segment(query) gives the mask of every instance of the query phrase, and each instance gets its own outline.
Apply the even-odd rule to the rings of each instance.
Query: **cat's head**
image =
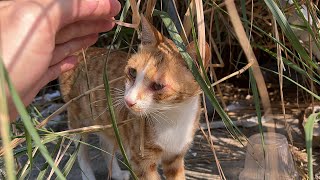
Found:
[[[147,113],[159,110],[174,104],[181,103],[189,99],[198,95],[200,88],[190,71],[188,70],[187,65],[173,42],[165,37],[142,16],[141,25],[142,25],[141,40],[141,44],[138,52],[129,59],[125,69],[126,79],[124,100],[127,107],[134,113]],[[190,43],[187,47],[187,51],[194,60],[197,57],[194,43]],[[206,43],[206,56],[204,66],[208,66],[211,56],[209,47]]]

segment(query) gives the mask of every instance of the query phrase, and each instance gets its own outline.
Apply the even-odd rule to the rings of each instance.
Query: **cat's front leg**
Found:
[[[148,160],[144,159],[145,160],[132,161],[132,167],[135,173],[135,174],[139,180],[160,180],[160,177],[157,171],[157,166],[156,162],[152,160]]]
[[[164,175],[165,175],[167,180],[182,180],[186,179],[185,175],[184,162],[184,154],[178,154],[180,155],[176,155],[163,158],[162,162],[162,166],[164,171]]]
[[[157,162],[158,162],[160,158],[160,154],[152,150],[151,151],[146,149],[143,156],[139,153],[138,152],[131,156],[130,159],[132,166],[133,169],[135,174],[139,180],[160,180],[160,176],[157,170]]]

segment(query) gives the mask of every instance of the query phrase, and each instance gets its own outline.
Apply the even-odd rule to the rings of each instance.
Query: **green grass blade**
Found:
[[[306,64],[304,61],[302,61],[300,57],[299,57],[294,53],[287,47],[282,43],[275,38],[273,37],[269,34],[257,26],[256,25],[252,25],[255,29],[262,33],[266,36],[268,37],[276,43],[280,45],[283,49],[295,58],[299,60],[299,61],[302,65],[313,73],[313,75],[314,75],[320,78],[320,75]],[[269,51],[271,52],[270,49]]]
[[[190,56],[186,51],[186,48],[183,42],[183,41],[174,25],[174,24],[170,18],[167,13],[161,11],[155,10],[153,15],[157,15],[160,16],[172,39],[186,63],[189,69],[192,73],[194,75],[195,79],[198,83],[204,92],[208,97],[213,106],[218,113],[222,119],[227,129],[234,138],[237,139],[243,146],[243,144],[239,137],[244,136],[241,132],[234,124],[230,118],[222,108],[219,103],[210,87],[202,77],[197,67]]]
[[[138,179],[137,178],[130,165],[128,158],[124,149],[123,144],[121,139],[119,130],[117,124],[117,122],[113,106],[110,92],[110,88],[108,78],[106,71],[107,66],[105,63],[105,67],[103,75],[104,84],[105,92],[107,98],[107,102],[110,115],[114,131],[117,141],[120,150],[123,156],[125,164],[126,164],[131,174],[134,179]]]
[[[318,114],[311,114],[308,118],[306,123],[304,127],[305,133],[306,147],[307,153],[308,165],[307,163],[308,169],[309,180],[313,180],[314,177],[313,172],[313,163],[312,152],[312,148],[313,130],[314,124],[318,122],[320,119],[320,113],[316,113]]]
[[[123,145],[120,135],[114,110],[112,103],[112,100],[110,91],[110,87],[107,74],[107,65],[108,59],[105,59],[104,70],[103,77],[105,92],[107,100],[107,103],[112,124],[113,128],[116,138],[119,148],[124,159],[124,162],[130,172],[132,177],[136,180],[137,178],[135,174],[132,169],[125,151]],[[126,18],[128,10],[130,6],[130,2],[131,1],[127,0],[125,5],[121,13],[120,20],[121,21],[122,21]],[[122,28],[121,26],[117,26],[111,45],[112,46],[116,41]],[[110,54],[111,50],[109,48],[108,53],[109,54]]]
[[[304,60],[308,62],[313,68],[317,69],[319,68],[317,64],[311,59],[306,51],[299,41],[299,40],[293,31],[291,27],[286,18],[282,12],[274,1],[275,0],[264,0],[264,1],[273,15],[283,31],[284,31],[285,36],[287,37],[291,44],[294,48]],[[303,60],[299,59],[297,60],[301,61]]]
[[[32,169],[32,163],[29,161],[28,161],[18,174],[18,176],[17,176],[19,180],[30,179],[26,177],[29,175],[30,177],[30,173]],[[34,148],[34,149],[31,155],[33,159],[37,156],[39,151],[38,152],[38,148]]]
[[[249,29],[250,31],[248,24],[249,24],[248,21],[249,23],[246,13],[247,13],[246,10],[246,0],[241,0],[241,10],[243,18],[244,19],[247,21],[244,21],[244,27],[246,31],[247,37],[251,37],[249,35]]]
[[[10,119],[9,114],[9,110],[7,105],[6,86],[9,83],[6,81],[6,77],[7,73],[5,68],[3,62],[2,58],[0,57],[0,107],[0,124],[1,138],[4,150],[5,150],[4,158],[5,166],[6,173],[9,180],[14,180],[16,175],[15,171],[14,162],[13,151],[10,145],[11,140],[10,135],[10,125],[9,121]]]
[[[316,83],[320,85],[320,81],[314,77],[309,75],[308,72],[301,68],[297,65],[290,61],[284,57],[282,57],[282,59],[284,63],[285,64],[303,76],[306,77]],[[273,52],[266,48],[259,45],[256,45],[256,47],[257,47],[270,55],[275,58],[277,58],[277,54]]]
[[[40,180],[45,179],[45,175],[48,169],[49,169],[49,165],[47,161],[41,168],[39,173],[37,177],[37,180]],[[61,137],[57,137],[59,138],[57,144],[55,146],[54,150],[52,151],[50,156],[53,157],[56,152],[58,151],[62,141],[62,138]],[[48,141],[43,140],[42,143],[45,144],[48,142],[52,142],[53,140],[51,139]]]
[[[65,165],[62,171],[63,171],[64,176],[67,177],[71,170],[73,166],[77,159],[77,155],[79,150],[80,144],[80,142],[76,148],[75,152],[71,155],[68,161]]]
[[[303,90],[305,91],[315,98],[320,101],[320,96],[319,96],[310,90],[306,88],[300,84],[296,82],[290,78],[284,75],[282,75],[283,77],[299,87]],[[266,68],[260,67],[262,70],[268,71],[278,75],[280,74],[277,72]]]
[[[55,166],[54,162],[49,154],[48,150],[46,148],[41,142],[41,140],[38,133],[33,124],[31,118],[25,108],[24,104],[23,104],[10,79],[6,70],[4,70],[5,74],[5,77],[8,84],[8,88],[12,98],[17,110],[21,117],[23,123],[27,131],[29,132],[35,143],[38,146],[41,153],[46,160],[54,170],[57,175],[61,180],[65,179],[65,178],[60,170]],[[4,67],[2,61],[1,63],[0,67]]]
[[[120,16],[119,21],[124,21],[126,19],[128,11],[130,7],[130,1],[128,0],[126,0],[126,2],[123,8],[122,7],[122,11]],[[121,30],[122,30],[122,26],[117,26],[115,32],[111,45],[113,45],[118,37]]]
[[[33,161],[32,151],[33,149],[32,139],[28,131],[26,129],[25,134],[26,142],[27,150],[28,158],[30,162],[30,169],[32,169]]]
[[[306,145],[308,160],[308,167],[309,179],[312,180],[313,180],[313,176],[312,155],[312,146],[313,128],[314,124],[320,120],[320,113],[316,114],[313,114],[308,117],[307,123],[306,123],[304,128],[305,132]],[[283,77],[296,85],[311,95],[315,98],[320,101],[320,96],[319,96],[313,92],[296,82],[290,78],[284,75],[283,76]],[[262,69],[273,73],[277,74],[279,73],[265,68],[260,68]]]
[[[313,26],[317,28],[317,26],[315,22],[317,22],[318,18],[319,17],[314,17],[312,13],[311,15],[308,11],[308,15],[310,15],[310,21],[312,21],[312,25],[310,24],[304,15],[302,11],[302,8],[300,4],[295,0],[293,0],[295,7],[296,7],[296,11],[298,15],[301,19],[303,21],[303,25],[302,26],[304,31],[308,32],[311,36],[311,41],[314,41],[318,49],[320,48],[320,45],[318,41],[317,40],[316,36],[319,36],[319,33],[315,34],[313,30],[312,31]],[[307,2],[310,3],[310,7],[312,3],[311,2]],[[307,5],[306,3],[305,5]]]
[[[262,116],[260,104],[259,92],[258,91],[256,81],[253,75],[252,69],[250,67],[249,70],[249,75],[251,88],[253,95],[255,106],[256,112],[258,119],[258,123],[259,131],[261,138],[261,142],[264,156],[265,158],[265,148],[264,137],[262,121],[261,120]]]

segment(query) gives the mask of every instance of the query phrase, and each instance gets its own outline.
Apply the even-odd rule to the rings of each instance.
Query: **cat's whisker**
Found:
[[[124,108],[124,101],[120,101],[113,105],[115,108],[119,108],[118,111],[119,110],[123,109],[122,108],[123,106]],[[122,107],[120,108],[118,107]]]
[[[158,110],[167,110],[174,109],[179,107],[180,106],[176,104],[174,105],[158,105],[154,107],[148,107],[149,109]]]
[[[158,124],[159,122],[161,124],[164,120],[167,124],[168,123],[167,119],[166,119],[162,116],[155,112],[153,112],[149,114],[152,115],[153,118],[157,120]],[[162,119],[161,120],[161,121],[158,120]]]
[[[106,98],[102,98],[104,99],[100,99],[95,101],[90,102],[89,105],[93,105],[94,104],[102,101],[106,101],[108,99]]]
[[[124,89],[116,88],[117,87],[112,87],[110,90],[118,91],[122,92],[126,91]]]
[[[96,117],[92,117],[94,121],[96,120],[105,113],[106,113],[109,108],[107,107],[108,108],[104,108],[106,109],[101,112],[103,113],[101,113],[97,116]]]
[[[114,99],[112,100],[124,99],[123,96],[117,96],[111,99]]]
[[[159,112],[154,112],[155,116],[156,115],[167,123],[169,124],[173,124],[172,120],[171,120],[164,114],[158,111]]]
[[[113,99],[113,103],[117,103],[118,102],[125,101],[121,98],[118,99],[114,100]]]
[[[150,117],[151,121],[155,120],[160,124],[162,123],[155,117],[153,113],[148,114],[150,115]]]
[[[156,111],[156,113],[161,115],[167,119],[169,119],[169,117],[164,113],[160,111]]]
[[[114,108],[118,110],[119,110],[118,107],[122,104],[120,103],[115,105],[114,104]]]
[[[161,115],[168,121],[170,122],[168,123],[174,124],[172,119],[171,119],[163,112],[160,111],[156,112],[160,115]]]
[[[122,103],[118,106],[117,107],[119,112],[123,109],[125,105],[124,102]]]
[[[152,125],[152,120],[149,114],[148,116],[147,114],[146,118],[148,125]]]

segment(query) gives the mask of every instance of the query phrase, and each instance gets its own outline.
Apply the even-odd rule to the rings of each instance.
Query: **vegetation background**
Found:
[[[319,13],[318,0],[237,0],[200,0],[162,1],[150,0],[146,1],[122,0],[123,9],[116,22],[118,26],[113,30],[102,34],[95,46],[119,49],[132,53],[136,51],[138,43],[140,13],[144,14],[164,34],[175,42],[186,62],[192,62],[191,58],[185,51],[185,44],[192,40],[198,41],[197,51],[202,58],[204,54],[204,41],[211,45],[212,59],[209,70],[205,73],[200,72],[193,63],[189,63],[189,67],[199,83],[203,90],[203,110],[204,114],[197,135],[210,153],[210,158],[203,161],[210,161],[212,168],[217,169],[216,175],[222,179],[226,179],[223,169],[220,165],[217,146],[219,140],[212,138],[212,131],[224,131],[229,133],[230,137],[241,145],[246,145],[247,137],[254,132],[262,133],[267,131],[280,132],[279,126],[270,126],[270,122],[283,124],[284,133],[288,138],[290,146],[290,152],[294,155],[295,165],[300,178],[307,179],[319,178],[319,151],[320,139],[312,131],[319,131],[319,112],[305,115],[305,110],[308,106],[312,108],[319,102],[320,68]],[[107,128],[113,128],[117,133],[116,118],[112,125],[90,127],[85,129],[67,130],[66,121],[64,114],[68,104],[91,93],[89,92],[63,105],[59,96],[58,85],[56,81],[51,83],[42,90],[31,106],[25,108],[11,85],[4,66],[0,63],[0,121],[2,146],[0,151],[2,167],[1,172],[4,179],[27,179],[33,177],[40,179],[54,178],[63,179],[72,177],[68,176],[76,161],[77,148],[72,145],[74,134],[92,132]],[[20,114],[20,118],[13,124],[9,124],[4,91],[7,84]],[[106,95],[110,95],[107,78],[104,73]],[[251,125],[247,125],[249,117],[256,117],[256,121]],[[288,120],[300,117],[300,123],[292,123]],[[102,151],[96,144],[86,144],[97,150]],[[231,105],[242,104],[241,108],[232,109]],[[38,161],[42,162],[40,167],[36,165]],[[109,98],[105,103],[111,105]],[[300,129],[295,129],[300,124]],[[119,144],[121,138],[119,134]]]

